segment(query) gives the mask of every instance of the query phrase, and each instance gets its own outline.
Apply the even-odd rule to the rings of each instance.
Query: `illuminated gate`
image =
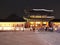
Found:
[[[26,22],[29,22],[29,26],[32,26],[33,28],[33,26],[37,28],[44,26],[48,26],[49,25],[49,21],[54,19],[56,17],[52,16],[52,14],[53,10],[41,9],[25,9],[24,12],[25,10],[25,14],[24,19],[28,21]]]
[[[48,22],[28,22],[30,23],[30,27],[40,28],[40,27],[44,26],[48,26]]]

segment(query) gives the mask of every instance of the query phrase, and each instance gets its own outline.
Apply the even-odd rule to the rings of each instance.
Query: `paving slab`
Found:
[[[23,31],[25,32],[19,31],[21,32],[0,32],[0,45],[60,45],[60,40],[59,36],[60,38],[60,33],[52,32],[41,32],[35,31],[37,32],[27,31]]]

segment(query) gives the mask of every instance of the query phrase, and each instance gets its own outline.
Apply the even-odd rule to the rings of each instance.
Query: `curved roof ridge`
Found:
[[[53,12],[53,10],[41,9],[31,9],[34,11],[44,11]]]

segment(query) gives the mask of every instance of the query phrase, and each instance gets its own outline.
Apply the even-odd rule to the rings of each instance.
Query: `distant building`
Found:
[[[13,14],[9,16],[5,19],[0,19],[0,31],[7,31],[5,30],[9,31],[10,29],[10,31],[23,30],[23,29],[25,25],[26,20],[23,19],[23,17],[20,17],[15,14]]]
[[[0,19],[0,31],[3,30],[1,31],[10,30],[14,30],[12,31],[16,30],[14,31],[19,30],[24,30],[26,28],[31,28],[35,27],[36,28],[49,27],[51,26],[54,27],[54,30],[58,30],[55,28],[60,25],[60,20],[58,23],[58,19],[57,21],[53,15],[52,15],[54,11],[53,10],[41,9],[25,9],[24,12],[25,12],[25,16],[21,17],[20,17],[15,14],[13,14],[9,16],[5,19]]]
[[[32,27],[30,26],[34,27],[33,26],[36,28],[42,27],[43,26],[47,26],[48,28],[49,24],[49,21],[54,19],[56,18],[52,15],[53,11],[53,10],[40,9],[31,9],[29,10],[25,10],[25,15],[27,16],[24,16],[24,19],[27,20],[28,24],[29,23],[27,27]]]
[[[59,30],[60,33],[60,19],[54,19],[50,21],[52,23],[54,30],[55,31]]]

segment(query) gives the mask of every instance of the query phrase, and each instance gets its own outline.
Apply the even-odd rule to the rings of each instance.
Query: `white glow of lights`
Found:
[[[40,24],[40,22],[36,22],[36,24]]]
[[[16,27],[16,30],[19,30],[19,27]]]
[[[57,30],[57,28],[54,29]]]
[[[0,30],[2,30],[2,27],[0,27]]]
[[[22,26],[20,29],[23,30],[24,30]]]
[[[53,12],[53,10],[49,10],[43,9],[33,9],[31,10],[38,11],[46,11]]]
[[[32,24],[34,24],[34,22],[29,22]]]
[[[37,25],[36,24],[36,26],[37,26]]]
[[[46,22],[43,22],[43,24],[46,24]]]
[[[47,16],[47,18],[56,18],[53,16]]]
[[[11,30],[13,28],[11,27],[3,27],[3,30]]]

